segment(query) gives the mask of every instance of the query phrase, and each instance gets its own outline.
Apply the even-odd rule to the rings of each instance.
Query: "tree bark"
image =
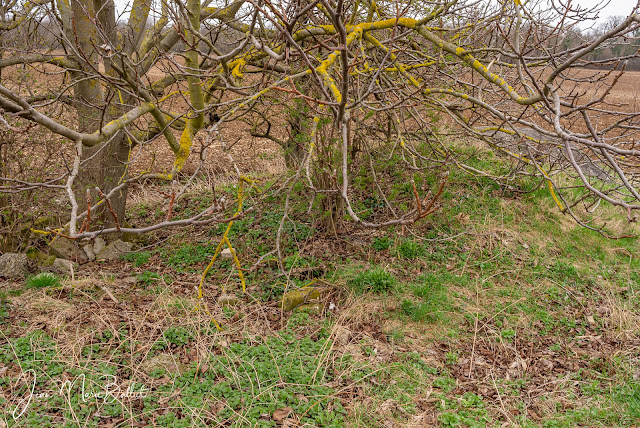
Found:
[[[123,111],[121,104],[126,102],[117,91],[105,96],[98,79],[82,79],[98,70],[100,57],[96,47],[103,45],[105,41],[99,38],[97,30],[93,22],[99,22],[101,30],[113,48],[118,45],[115,21],[115,8],[112,0],[73,0],[72,9],[75,22],[75,38],[78,50],[81,54],[82,71],[75,73],[74,78],[81,79],[74,87],[75,93],[74,105],[78,116],[78,127],[80,132],[95,132],[100,126],[121,115]],[[92,199],[97,200],[96,187],[106,195],[128,178],[126,162],[129,156],[130,147],[122,131],[107,141],[94,147],[86,147],[83,151],[81,170],[76,190],[76,196],[80,207],[85,207],[87,189],[91,193]],[[113,214],[104,203],[97,213],[92,213],[92,218],[96,220],[92,227],[105,227],[115,225],[114,213],[121,226],[124,220],[126,207],[127,190],[125,186],[109,198]],[[106,75],[113,73],[110,62],[107,58],[104,62]],[[105,98],[113,101],[106,103]]]

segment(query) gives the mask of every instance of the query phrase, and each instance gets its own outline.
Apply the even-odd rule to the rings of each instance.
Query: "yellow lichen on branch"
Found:
[[[172,176],[181,171],[190,153],[193,142],[193,138],[195,134],[191,121],[189,120],[186,126],[181,135],[177,152],[175,152],[175,157],[174,164],[172,172]]]
[[[199,285],[197,289],[198,292],[197,299],[202,300],[204,296],[203,289],[204,282],[208,273],[213,266],[219,255],[222,251],[224,244],[229,248],[236,266],[238,276],[241,283],[242,292],[246,293],[246,284],[240,261],[234,248],[229,238],[229,234],[233,226],[234,221],[230,221],[209,263],[203,272],[201,278]],[[238,217],[242,214],[243,208],[243,202],[245,197],[244,192],[244,183],[248,184],[251,188],[255,188],[259,193],[260,191],[255,185],[255,181],[245,176],[240,176],[239,180],[237,198],[239,204],[234,217]],[[220,331],[222,329],[212,316],[212,320]],[[205,309],[209,314],[208,310],[205,305]],[[224,290],[223,286],[220,287]]]
[[[231,72],[234,77],[240,79],[243,77],[243,69],[245,65],[246,67],[247,62],[245,58],[240,58],[236,60],[235,60],[229,64],[230,69],[231,67]]]
[[[534,96],[526,98],[521,96],[510,86],[506,82],[502,77],[488,71],[487,67],[474,57],[471,53],[464,49],[440,38],[424,27],[417,27],[418,33],[423,36],[431,42],[440,47],[445,51],[457,56],[485,79],[501,88],[510,98],[519,104],[526,105],[535,104],[541,100],[541,96]]]
[[[329,76],[329,71],[335,62],[339,54],[339,51],[333,51],[315,70],[324,78],[324,83],[329,89],[338,103],[342,103],[342,95],[336,84],[334,79]],[[362,37],[364,24],[360,24],[352,28],[354,30],[347,36],[346,45],[349,46],[353,41]]]
[[[185,66],[193,72],[187,78],[190,99],[192,107],[194,111],[193,116],[188,119],[181,135],[175,156],[174,166],[170,175],[174,177],[183,167],[190,153],[194,138],[196,134],[204,125],[204,96],[200,79],[198,75],[200,71],[199,57],[197,50],[191,49],[185,53]],[[188,0],[187,5],[188,9],[191,13],[191,24],[194,30],[198,31],[200,27],[200,11],[201,5],[199,0]],[[192,46],[196,44],[196,36],[189,30],[185,30],[187,38]]]

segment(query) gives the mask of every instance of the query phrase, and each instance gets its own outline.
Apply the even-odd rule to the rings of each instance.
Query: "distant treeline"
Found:
[[[640,71],[640,30],[636,30],[611,39],[606,43],[583,57],[586,67],[596,69],[609,70],[613,68],[621,69],[624,63],[626,63],[626,70]],[[573,29],[565,34],[559,46],[564,49],[571,49],[579,46],[598,37],[612,29],[623,21],[626,18],[622,16],[614,16],[609,18],[598,26],[587,30]]]
[[[620,69],[626,62],[626,70],[640,71],[640,30],[636,30],[611,39],[606,43],[584,56],[582,60],[586,68],[608,70],[613,68]],[[59,41],[60,37],[58,25],[52,23],[48,15],[45,14],[34,19],[12,31],[5,33],[6,37],[0,40],[0,57],[2,48],[19,51],[58,49],[62,46]],[[555,45],[551,48],[558,53],[561,61],[561,52],[565,53],[564,58],[572,55],[578,47],[595,39],[621,23],[625,18],[621,16],[613,16],[596,26],[586,29],[582,29],[575,27],[558,36],[552,38]],[[245,35],[229,28],[221,32],[208,28],[209,24],[205,23],[201,31],[206,34],[213,30],[212,39],[217,49],[223,53],[231,51]],[[544,49],[535,49],[524,53],[526,57],[535,57],[549,52],[546,45]],[[527,34],[527,23],[522,28],[521,34]],[[172,49],[181,50],[181,41]],[[150,20],[148,29],[154,24]],[[461,27],[463,23],[458,22],[456,26]],[[119,23],[118,27],[124,27]],[[125,32],[124,37],[128,36]]]

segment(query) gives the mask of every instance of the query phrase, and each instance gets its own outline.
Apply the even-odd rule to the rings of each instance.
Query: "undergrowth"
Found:
[[[203,284],[203,299],[197,299],[195,289],[225,230],[226,224],[164,236],[161,244],[124,256],[112,277],[77,271],[88,278],[82,285],[55,276],[35,277],[0,295],[0,384],[5,392],[0,401],[6,424],[21,426],[105,426],[109,424],[171,426],[360,426],[525,427],[636,426],[640,420],[637,339],[640,332],[640,249],[635,238],[612,240],[579,226],[555,209],[547,188],[526,177],[515,179],[509,192],[490,179],[452,168],[437,211],[415,226],[372,231],[348,224],[348,233],[328,233],[308,214],[309,200],[301,183],[292,194],[289,213],[282,227],[280,266],[272,243],[282,218],[283,194],[264,196],[261,206],[235,222],[228,236],[239,256],[248,287],[242,294],[233,260],[219,257]],[[431,174],[398,173],[394,165],[402,160],[399,154],[372,160],[385,174],[381,183],[395,208],[409,210],[415,201],[412,179],[417,188],[435,190],[440,178]],[[356,172],[353,189],[356,210],[370,222],[392,215],[371,179]],[[318,287],[321,297],[303,310],[283,313],[279,302],[292,285]],[[465,161],[469,166],[489,168],[499,175],[509,172],[509,161],[469,149]],[[204,191],[185,206],[175,206],[175,218],[186,218],[211,203],[213,195]],[[11,414],[28,392],[33,373],[37,395],[18,419]],[[135,211],[139,221],[163,214],[162,207],[143,202]],[[101,395],[107,380],[132,393],[107,401]],[[622,227],[604,203],[599,208],[615,227]],[[237,188],[227,184],[218,191],[232,201]],[[64,379],[72,380],[66,395],[57,393]],[[91,399],[83,400],[80,378],[84,380]],[[249,196],[247,206],[258,202]],[[104,289],[112,291],[117,305]]]

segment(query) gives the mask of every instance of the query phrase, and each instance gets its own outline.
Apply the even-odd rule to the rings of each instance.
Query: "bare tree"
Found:
[[[212,2],[134,0],[127,23],[119,26],[112,0],[75,0],[55,2],[15,2],[2,7],[0,29],[11,32],[40,21],[52,39],[49,50],[36,40],[26,40],[24,47],[5,47],[0,69],[10,72],[0,85],[0,120],[11,131],[26,120],[60,137],[61,156],[71,156],[57,181],[40,184],[5,174],[0,191],[13,192],[41,187],[63,189],[70,204],[69,219],[61,233],[74,238],[91,238],[100,233],[144,231],[124,227],[127,184],[149,178],[177,180],[200,134],[206,148],[227,123],[243,120],[250,124],[249,134],[278,142],[287,151],[294,174],[280,190],[291,192],[299,181],[326,214],[325,229],[338,232],[345,215],[365,227],[409,225],[434,212],[448,170],[452,165],[479,174],[489,174],[466,165],[436,121],[452,135],[472,135],[515,160],[512,173],[495,179],[509,186],[519,174],[533,174],[546,184],[559,208],[587,226],[573,212],[578,203],[594,204],[601,200],[623,208],[633,220],[633,211],[640,208],[636,172],[638,117],[636,106],[609,100],[611,91],[625,72],[625,63],[638,57],[638,52],[615,48],[635,39],[639,29],[638,4],[629,16],[613,22],[594,37],[583,37],[577,26],[598,12],[569,7],[560,2],[508,2],[498,4],[463,1],[402,1],[298,0],[294,1],[244,0],[211,6]],[[437,174],[437,185],[431,189],[413,187],[411,207],[396,207],[386,195],[376,168],[382,158],[417,174]],[[174,160],[164,173],[128,173],[135,152],[158,142],[168,145]],[[368,220],[358,214],[351,185],[359,170],[371,177],[371,192],[384,201],[384,219]],[[228,220],[216,205],[187,220],[162,222],[158,227]],[[44,88],[36,86],[37,79],[17,78],[19,66],[54,82]],[[591,54],[607,46],[610,51],[604,60]],[[102,222],[95,222],[95,210],[102,206]]]

